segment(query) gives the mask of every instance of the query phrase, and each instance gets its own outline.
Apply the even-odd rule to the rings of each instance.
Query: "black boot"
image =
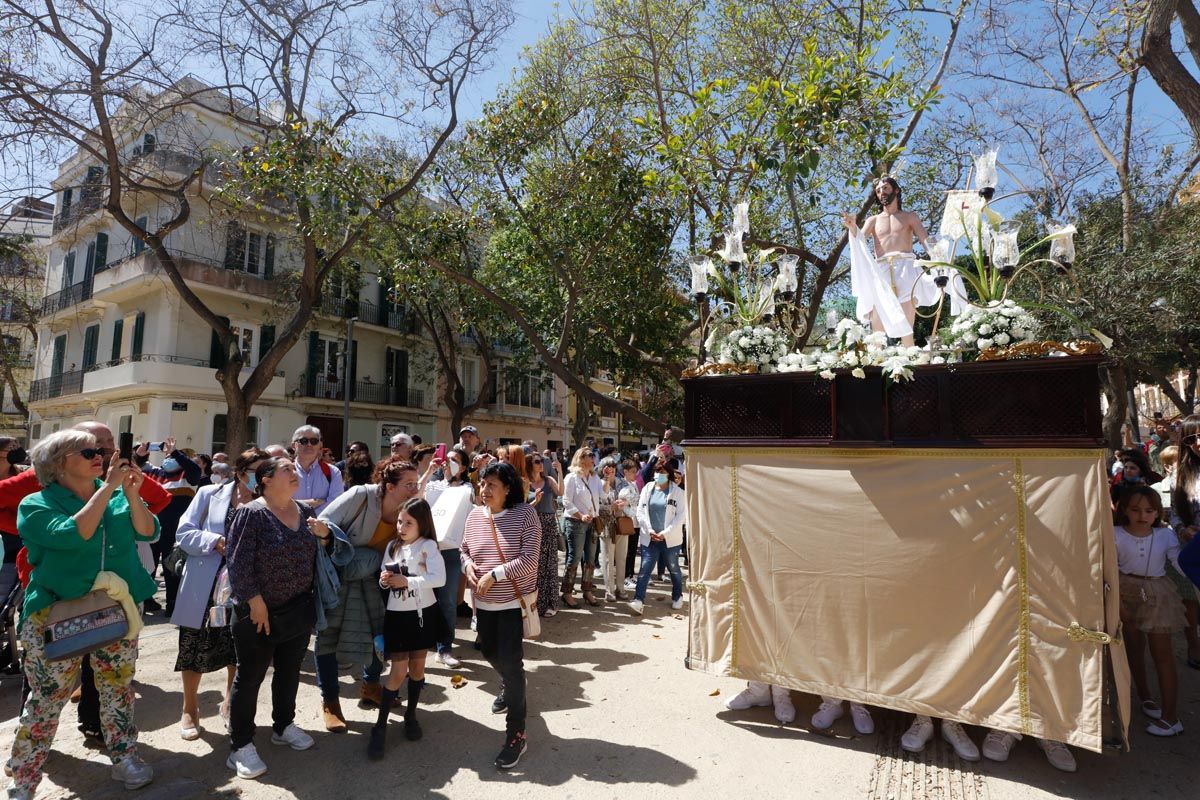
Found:
[[[372,760],[381,760],[385,755],[387,723],[391,707],[397,696],[397,691],[384,688],[380,702],[377,721],[371,730],[368,746],[368,757]]]
[[[416,716],[416,710],[421,692],[426,680],[415,680],[410,676],[408,682],[408,698],[405,716],[405,736],[410,741],[416,741],[422,738],[422,731]]]

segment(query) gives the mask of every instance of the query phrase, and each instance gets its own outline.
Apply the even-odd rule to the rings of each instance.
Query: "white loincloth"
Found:
[[[856,299],[856,316],[865,323],[869,324],[871,313],[876,312],[888,337],[898,338],[912,335],[913,331],[901,303],[910,301],[915,306],[937,304],[939,293],[931,277],[915,264],[915,256],[911,253],[889,253],[877,259],[872,257],[867,249],[865,237],[861,230],[849,242],[851,269],[851,290]]]

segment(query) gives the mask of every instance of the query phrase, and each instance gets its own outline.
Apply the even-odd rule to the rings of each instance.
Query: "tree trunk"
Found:
[[[249,418],[252,404],[242,387],[238,383],[238,373],[234,372],[231,376],[227,371],[218,372],[218,378],[224,392],[227,405],[226,414],[226,422],[225,451],[234,457],[246,449],[249,430]],[[262,443],[256,442],[260,447]]]
[[[1191,128],[1195,138],[1200,139],[1200,85],[1175,52],[1172,45],[1172,26],[1177,8],[1182,4],[1191,5],[1191,0],[1148,0],[1145,11],[1145,22],[1140,51],[1141,60],[1160,88],[1178,108]]]
[[[1121,432],[1128,409],[1128,388],[1123,367],[1101,368],[1101,385],[1103,393],[1108,402],[1108,407],[1104,414],[1102,423],[1104,435],[1110,449],[1120,449],[1123,445]]]
[[[572,422],[571,433],[573,440],[572,444],[573,448],[581,447],[585,440],[592,420],[591,404],[580,393],[572,391],[575,398],[576,417]]]

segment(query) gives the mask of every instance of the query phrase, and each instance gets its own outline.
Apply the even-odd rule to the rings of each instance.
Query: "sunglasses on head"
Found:
[[[1200,441],[1200,437],[1196,434],[1192,434],[1182,438],[1181,443],[1187,446],[1191,446],[1197,444],[1198,441]]]
[[[293,443],[295,444],[304,445],[315,446],[320,444],[322,440],[319,438],[296,438]]]

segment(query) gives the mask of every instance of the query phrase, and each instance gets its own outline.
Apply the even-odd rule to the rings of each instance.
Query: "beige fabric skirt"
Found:
[[[1167,577],[1149,578],[1123,573],[1119,576],[1120,585],[1120,610],[1122,621],[1145,633],[1173,633],[1184,629],[1186,623],[1182,601],[1171,580]]]

